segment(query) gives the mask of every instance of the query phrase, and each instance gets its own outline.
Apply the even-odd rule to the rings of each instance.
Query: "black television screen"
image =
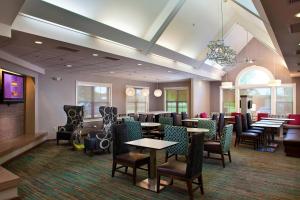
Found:
[[[24,76],[11,73],[4,71],[2,71],[2,101],[5,102],[24,102]]]

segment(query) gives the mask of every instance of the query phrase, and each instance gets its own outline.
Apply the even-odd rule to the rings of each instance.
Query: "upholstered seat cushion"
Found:
[[[250,132],[242,132],[241,135],[245,137],[257,137],[258,135],[258,133]]]
[[[208,151],[213,153],[215,152],[219,152],[217,153],[221,152],[221,145],[220,141],[206,141],[204,144],[204,151]]]
[[[146,160],[150,160],[150,157],[148,155],[136,152],[131,152],[122,154],[116,156],[116,158],[118,161],[132,164],[145,160],[146,162]]]
[[[298,131],[298,134],[296,131],[294,132],[289,131],[287,135],[285,136],[284,141],[283,143],[286,144],[296,144],[300,145],[300,131]]]
[[[260,134],[263,134],[265,132],[263,130],[255,129],[251,129],[253,128],[249,129],[246,131],[249,132]]]
[[[187,164],[183,162],[174,160],[169,160],[169,161],[157,167],[157,171],[162,173],[165,174],[184,177],[186,176],[186,170]]]

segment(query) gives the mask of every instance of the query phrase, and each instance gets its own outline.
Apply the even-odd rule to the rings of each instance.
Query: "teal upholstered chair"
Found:
[[[171,117],[164,117],[160,116],[159,119],[159,123],[161,124],[158,130],[154,130],[150,132],[151,134],[152,135],[153,135],[162,139],[164,138],[164,134],[165,126],[168,125],[172,126],[173,124],[173,118]]]
[[[189,139],[186,127],[182,127],[176,126],[165,125],[165,129],[164,131],[165,133],[164,140],[177,142],[179,143],[175,145],[167,148],[166,151],[166,157],[165,159],[167,163],[168,159],[169,158],[172,156],[175,156],[176,160],[178,155],[182,155],[187,156],[188,154]]]
[[[135,121],[133,117],[129,116],[122,118],[122,122],[133,121]]]
[[[208,141],[204,143],[204,151],[207,151],[207,158],[211,158],[221,160],[222,162],[223,167],[225,167],[225,164],[224,155],[228,155],[230,163],[231,161],[231,157],[230,150],[232,139],[233,125],[231,124],[224,126],[221,136],[220,141]],[[219,154],[221,155],[221,158],[216,158],[210,157],[210,153]]]
[[[126,121],[124,122],[127,126],[128,132],[128,141],[130,141],[140,139],[143,137],[142,132],[142,128],[140,122],[136,121]]]
[[[216,132],[217,130],[216,125],[216,121],[214,120],[199,120],[198,123],[198,128],[202,128],[209,129],[209,132],[207,133],[205,133],[205,140],[214,140],[216,136]]]

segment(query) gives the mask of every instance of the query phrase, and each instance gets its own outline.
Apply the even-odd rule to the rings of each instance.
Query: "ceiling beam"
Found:
[[[7,61],[18,65],[28,69],[32,71],[37,72],[41,74],[45,74],[45,69],[42,68],[38,66],[24,60],[20,58],[5,52],[1,50],[0,51],[0,59],[6,60]]]

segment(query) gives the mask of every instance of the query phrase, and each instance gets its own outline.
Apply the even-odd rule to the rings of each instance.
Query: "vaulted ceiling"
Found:
[[[60,0],[45,0],[41,1],[31,0],[16,0],[13,9],[5,3],[0,3],[2,9],[9,10],[12,14],[5,20],[0,19],[0,34],[9,38],[13,29],[15,35],[19,35],[23,32],[56,41],[98,51],[101,55],[105,53],[126,58],[134,63],[138,62],[147,63],[148,70],[152,67],[154,72],[158,68],[163,69],[154,74],[148,74],[150,80],[156,80],[161,71],[173,71],[183,78],[196,77],[209,80],[220,80],[224,72],[223,67],[207,62],[206,56],[207,52],[207,44],[212,40],[222,38],[221,13],[221,0],[113,0],[74,0],[70,1]],[[251,0],[228,0],[223,3],[224,23],[224,37],[225,43],[233,47],[238,54],[253,37],[275,51],[279,51],[276,41],[271,38],[264,22]],[[49,71],[65,71],[65,67],[48,68],[24,55],[23,59],[45,68]],[[136,65],[129,64],[125,71],[131,68],[135,69]],[[95,72],[101,73],[102,66]],[[11,54],[17,56],[12,50]],[[83,59],[91,59],[86,57]]]

